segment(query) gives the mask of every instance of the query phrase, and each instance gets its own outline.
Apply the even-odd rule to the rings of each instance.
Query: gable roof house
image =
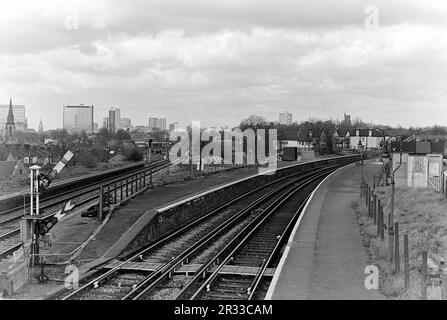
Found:
[[[350,149],[361,149],[365,148],[370,149],[377,149],[380,147],[380,143],[388,138],[385,134],[383,130],[378,129],[374,128],[359,128],[350,130]]]
[[[350,134],[349,129],[340,128],[336,128],[333,135],[333,141],[334,151],[339,152],[343,150],[347,150],[350,149]]]

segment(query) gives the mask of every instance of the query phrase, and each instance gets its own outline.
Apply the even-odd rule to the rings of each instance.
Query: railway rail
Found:
[[[212,210],[181,228],[121,261],[117,261],[105,266],[98,271],[99,276],[94,276],[79,288],[59,298],[66,299],[163,299],[230,298],[241,299],[240,289],[245,288],[243,298],[251,299],[256,297],[257,292],[266,285],[267,272],[274,268],[287,233],[294,224],[300,213],[308,195],[303,196],[300,191],[306,190],[310,193],[312,185],[344,164],[337,164],[326,167],[314,168],[283,177],[252,190]],[[216,288],[222,287],[225,282],[239,283],[233,291],[224,295],[207,295],[216,284]],[[247,276],[234,275],[224,269],[245,266],[258,271]],[[299,209],[293,201],[298,196]],[[222,272],[229,275],[225,277],[220,276]]]
[[[141,168],[132,169],[128,172],[100,181],[89,183],[86,185],[72,189],[68,188],[56,195],[52,195],[48,197],[43,197],[40,207],[41,212],[47,217],[54,215],[61,205],[70,200],[75,204],[75,208],[97,204],[99,200],[100,187],[103,187],[103,195],[106,199],[106,203],[115,204],[128,197],[133,195],[134,191],[146,185],[146,181],[149,176],[152,180],[152,174],[171,165],[170,160],[162,160]],[[24,215],[29,205],[27,205],[6,210],[0,213],[0,259],[7,257],[20,248],[21,244],[19,222]],[[153,183],[151,179],[149,183]]]

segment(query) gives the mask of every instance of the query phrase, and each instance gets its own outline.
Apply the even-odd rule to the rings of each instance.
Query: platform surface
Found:
[[[367,276],[364,272],[367,262],[367,258],[355,212],[352,205],[360,197],[361,166],[355,165],[350,165],[339,170],[328,178],[318,187],[299,221],[298,221],[286,247],[285,252],[275,274],[268,292],[266,298],[276,300],[292,299],[297,300],[336,300],[357,299],[366,300],[385,299],[377,290],[367,290],[363,284]],[[380,168],[380,164],[370,161],[363,166],[364,175],[371,176]]]

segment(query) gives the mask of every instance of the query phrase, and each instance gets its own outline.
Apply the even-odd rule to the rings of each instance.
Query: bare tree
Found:
[[[240,124],[241,129],[252,128],[254,129],[262,127],[266,125],[267,123],[266,118],[265,118],[261,116],[251,115],[246,119],[242,120]]]

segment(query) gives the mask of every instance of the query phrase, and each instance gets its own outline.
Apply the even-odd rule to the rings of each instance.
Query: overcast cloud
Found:
[[[199,119],[205,125],[235,125],[243,118],[255,113],[276,121],[280,111],[287,110],[294,114],[294,120],[302,121],[309,117],[341,119],[345,112],[376,123],[410,125],[447,124],[447,2],[434,0],[378,1],[349,0],[335,1],[259,1],[254,0],[196,1],[91,0],[87,1],[10,1],[0,0],[0,104],[7,104],[11,95],[16,104],[26,104],[30,127],[36,127],[42,117],[45,129],[62,127],[62,104],[95,104],[95,122],[101,123],[108,107],[120,107],[122,117],[131,117],[134,125],[147,125],[148,116],[166,117],[168,122],[178,121],[182,124]],[[372,4],[379,8],[379,29],[365,29],[365,8]],[[67,20],[78,11],[80,28],[67,29]]]

